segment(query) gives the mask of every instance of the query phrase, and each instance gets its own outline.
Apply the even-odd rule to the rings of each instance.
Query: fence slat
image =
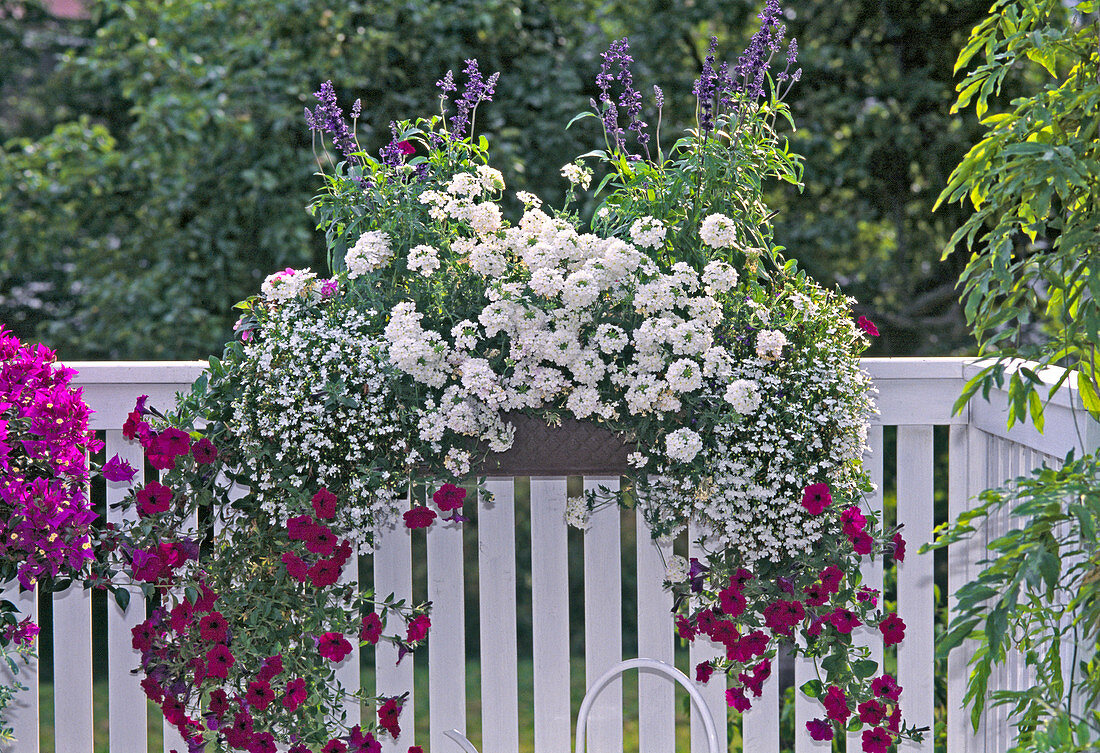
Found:
[[[752,698],[752,705],[748,711],[743,713],[742,724],[743,752],[748,753],[778,753],[780,748],[779,671],[779,658],[774,659],[772,675],[763,683],[761,698]]]
[[[146,697],[140,686],[141,676],[130,672],[140,666],[141,653],[133,648],[131,629],[144,620],[145,605],[143,596],[138,588],[129,588],[130,601],[126,611],[121,610],[113,597],[108,596],[107,605],[108,694],[109,740],[109,753],[130,753],[146,751],[148,746]],[[106,457],[117,455],[137,470],[132,484],[141,484],[144,479],[144,460],[141,446],[124,438],[120,429],[107,429],[106,434]],[[106,482],[107,521],[119,525],[125,520],[135,520],[138,514],[131,508],[124,517],[120,510],[112,509],[112,505],[122,500],[132,485],[124,482]]]
[[[967,710],[963,706],[968,674],[968,664],[974,652],[972,642],[967,641],[950,653],[947,660],[947,749],[953,753],[979,753]],[[984,441],[981,432],[966,426],[951,426],[949,432],[949,459],[948,518],[955,521],[969,506],[971,484],[970,477],[978,473],[971,464],[973,455],[978,452],[976,445]],[[978,542],[973,537],[948,546],[948,563],[949,623],[957,608],[957,591],[975,575],[973,564],[980,556]]]
[[[864,504],[872,512],[882,516],[883,511],[884,457],[883,427],[876,425],[868,428],[868,451],[863,458],[864,467],[875,487],[874,491],[865,498]],[[881,633],[876,629],[862,625],[853,631],[852,636],[854,645],[870,647],[870,658],[878,663],[879,673],[884,671],[884,653]],[[884,578],[883,573],[884,563],[881,557],[871,558],[863,557],[861,564],[862,585],[879,591],[880,606],[884,598],[883,589]],[[862,731],[848,733],[848,749],[854,751],[862,751]]]
[[[54,690],[55,747],[60,751],[91,753],[93,744],[92,677],[92,635],[91,592],[79,584],[75,584],[62,593],[53,596]]]
[[[359,635],[348,635],[348,639],[352,647],[350,653],[335,666],[335,677],[346,694],[358,693],[361,688],[360,655]],[[339,576],[339,584],[353,584],[358,592],[359,575],[358,568],[359,558],[357,552],[352,554]],[[342,703],[345,722],[349,727],[359,724],[361,720],[361,708],[358,698],[344,696]],[[407,716],[402,715],[405,723],[412,727],[412,713]],[[411,655],[406,661],[412,660]]]
[[[451,728],[466,733],[466,699],[463,541],[461,524],[438,521],[427,531],[427,595],[433,606],[431,638],[428,643],[430,731],[429,742],[431,750],[445,750],[454,744],[442,735]]]
[[[725,694],[725,674],[715,673],[706,685],[698,687],[706,701],[716,725],[721,749],[725,750],[728,746],[726,717],[727,709]],[[689,653],[691,669],[690,673],[694,678],[694,668],[699,663],[717,657],[725,657],[725,648],[704,636],[698,636],[691,644]],[[693,706],[691,713],[691,753],[707,753],[707,743],[702,723]],[[688,528],[690,556],[702,558],[704,555],[697,542],[705,533],[693,524]]]
[[[481,684],[483,737],[482,753],[514,753],[518,748],[518,699],[514,482],[512,476],[487,479],[486,489],[493,497],[492,503],[480,505],[478,523],[480,608]]]
[[[532,611],[538,617],[532,623],[534,688],[534,744],[536,753],[557,753],[570,750],[571,722],[570,689],[568,553],[567,532],[564,524],[567,489],[565,476],[553,477],[534,477],[530,478]]]
[[[671,616],[672,600],[671,593],[663,587],[667,559],[673,554],[671,544],[660,545],[652,536],[642,514],[636,511],[637,617],[638,652],[639,657],[658,659],[673,666],[674,660],[673,626]],[[639,669],[639,751],[673,751],[675,747],[674,684],[667,678]]]
[[[618,506],[611,505],[594,512],[584,536],[584,591],[586,687],[590,686],[611,667],[622,660],[622,636],[620,536],[621,516]],[[623,742],[622,726],[623,708],[621,676],[603,690],[592,707],[588,732],[589,748],[600,753],[615,753],[622,750]],[[619,477],[585,477],[584,491],[595,490],[600,486],[618,490]]]
[[[5,663],[0,662],[0,683],[6,684],[15,680],[27,688],[16,694],[13,701],[4,711],[5,719],[13,731],[15,742],[9,746],[0,742],[0,749],[7,753],[39,753],[39,725],[40,717],[38,663],[37,657],[31,657],[26,663],[19,663],[19,673],[13,677]],[[4,588],[0,595],[18,608],[21,619],[28,617],[38,624],[37,588],[20,594],[18,582],[13,582]]]
[[[898,426],[897,461],[897,518],[907,543],[906,561],[897,564],[897,599],[899,616],[906,625],[905,639],[898,645],[898,680],[905,693],[904,708],[909,722],[921,726],[932,726],[934,721],[934,647],[933,558],[931,554],[917,555],[917,549],[931,539],[934,518],[933,461],[933,426]],[[901,751],[927,750],[929,745],[904,741],[900,747]]]
[[[412,565],[411,532],[399,518],[393,527],[375,531],[374,580],[378,599],[383,599],[392,593],[396,599],[412,603]],[[415,656],[407,656],[398,664],[398,648],[389,641],[379,641],[375,648],[376,682],[376,693],[386,692],[395,696],[409,692],[401,717],[402,735],[396,740],[386,734],[381,735],[382,753],[404,753],[414,742],[414,712],[413,671]],[[399,615],[389,614],[384,627],[385,634],[405,635],[405,622]]]

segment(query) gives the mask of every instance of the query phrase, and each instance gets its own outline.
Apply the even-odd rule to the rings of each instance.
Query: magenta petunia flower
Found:
[[[859,704],[857,709],[862,723],[873,726],[878,724],[886,717],[886,707],[882,702],[872,699]]]
[[[263,680],[254,680],[248,684],[245,699],[252,707],[261,711],[266,709],[274,699],[275,696],[268,682]]]
[[[885,646],[890,646],[899,643],[904,639],[905,629],[905,623],[894,613],[890,613],[879,625],[879,629],[883,636]]]
[[[229,703],[227,694],[223,689],[217,688],[211,692],[208,707],[209,711],[215,715],[220,720],[229,711]]]
[[[440,489],[433,493],[432,500],[443,513],[463,508],[465,498],[467,494],[466,489],[450,483],[445,483]]]
[[[830,565],[823,570],[819,576],[822,584],[830,594],[834,594],[838,592],[840,583],[843,578],[843,571],[838,567],[834,565]]]
[[[399,718],[402,710],[402,708],[394,697],[384,702],[377,712],[380,727],[388,732],[395,738],[400,736]]]
[[[323,556],[327,556],[333,553],[337,544],[337,538],[329,528],[322,524],[315,524],[310,531],[305,541],[306,549],[311,552]]]
[[[707,683],[713,673],[714,669],[712,665],[708,660],[697,664],[695,668],[695,681],[701,683]]]
[[[905,557],[905,542],[899,531],[893,536],[894,554],[894,559],[898,562],[903,562]]]
[[[173,495],[172,490],[156,481],[149,481],[136,494],[137,510],[140,516],[144,517],[155,514],[167,512],[170,508]]]
[[[822,703],[826,710],[828,718],[844,725],[851,713],[848,707],[846,695],[842,689],[836,686],[830,686],[822,699]]]
[[[824,720],[818,719],[814,719],[806,722],[806,727],[812,740],[819,741],[828,741],[833,739],[834,735],[834,731],[832,725]]]
[[[409,643],[414,643],[422,640],[427,636],[431,623],[428,615],[417,615],[408,625],[406,639]]]
[[[287,684],[285,693],[281,703],[288,711],[293,712],[307,699],[306,681],[302,678],[296,678],[289,681]]]
[[[376,644],[380,638],[383,631],[383,624],[379,615],[374,612],[370,612],[363,620],[360,636],[360,640],[372,645]]]
[[[257,679],[264,681],[269,681],[281,674],[284,670],[283,658],[281,654],[265,658],[262,665],[257,675]]]
[[[431,526],[437,516],[435,512],[424,506],[416,506],[403,514],[404,521],[406,526],[411,529],[424,528]]]
[[[222,643],[218,643],[208,650],[205,656],[207,663],[207,675],[221,679],[227,679],[228,675],[228,670],[234,665],[236,660],[229,648]]]
[[[872,729],[863,731],[862,736],[862,745],[864,753],[888,753],[892,740],[892,736],[881,727],[875,727]]]
[[[877,697],[886,698],[892,701],[897,701],[903,689],[897,683],[894,677],[887,673],[884,674],[872,680],[872,692]]]
[[[837,608],[832,613],[827,616],[828,620],[839,633],[846,635],[850,634],[854,628],[859,626],[861,623],[858,617],[852,611],[842,608]]]
[[[289,576],[300,582],[305,582],[308,578],[309,565],[297,555],[292,552],[285,552],[281,555],[281,559],[285,566]]]
[[[865,529],[866,525],[866,519],[858,507],[852,506],[845,509],[841,514],[842,528],[845,535],[852,539],[857,534]]]
[[[315,524],[312,518],[306,514],[288,519],[287,523],[288,535],[291,540],[298,540],[303,541],[307,540],[310,536]]]
[[[803,492],[802,505],[811,515],[819,515],[832,501],[829,486],[825,483],[816,483],[806,487]]]
[[[325,487],[321,487],[312,497],[311,502],[315,513],[318,518],[326,520],[330,520],[335,516],[336,510],[337,497]]]
[[[853,550],[858,554],[862,556],[866,556],[871,554],[873,550],[873,546],[874,542],[871,536],[864,531],[859,531],[852,539]]]
[[[340,662],[350,653],[352,649],[351,645],[341,633],[331,632],[325,632],[318,640],[318,651],[321,656],[334,662]]]
[[[878,337],[880,333],[874,323],[865,316],[860,316],[857,321],[857,326],[864,332],[873,337]]]
[[[311,583],[314,587],[321,588],[333,585],[338,581],[342,568],[331,561],[326,559],[321,559],[308,569],[307,573]]]
[[[213,643],[224,643],[226,639],[228,631],[228,624],[222,613],[215,611],[206,615],[200,619],[199,624],[200,637],[205,641]]]
[[[743,712],[751,708],[751,703],[745,694],[742,687],[731,687],[726,690],[726,698],[727,706],[734,708],[739,711]]]
[[[218,458],[218,452],[214,444],[208,438],[203,437],[192,446],[191,452],[197,464],[203,465],[212,463]]]

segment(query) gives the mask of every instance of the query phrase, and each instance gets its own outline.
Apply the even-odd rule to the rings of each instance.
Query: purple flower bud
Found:
[[[653,87],[656,105],[658,108],[662,108],[664,104],[664,97],[663,92],[659,86],[655,85]]]

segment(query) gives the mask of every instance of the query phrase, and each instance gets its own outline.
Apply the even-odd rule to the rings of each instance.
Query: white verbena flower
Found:
[[[348,270],[348,277],[352,279],[358,278],[372,270],[380,268],[386,265],[393,255],[388,234],[382,231],[375,230],[363,233],[352,248],[345,256],[345,264]]]
[[[790,344],[783,332],[775,330],[762,330],[757,335],[756,352],[759,357],[769,361],[775,361],[781,358],[783,347]]]
[[[727,387],[724,397],[739,414],[745,415],[753,413],[760,405],[761,399],[757,383],[752,380],[739,379],[730,383]]]
[[[664,241],[667,231],[665,225],[659,220],[650,216],[637,219],[630,228],[630,235],[636,245],[643,248],[659,248]]]
[[[690,429],[684,427],[666,435],[666,454],[672,461],[687,462],[693,460],[703,447],[703,441],[699,434]]]
[[[539,209],[542,205],[542,200],[535,194],[525,191],[520,191],[516,193],[517,200],[524,204],[525,208],[532,208]]]
[[[440,263],[437,249],[429,245],[420,244],[410,249],[407,260],[407,266],[410,271],[419,271],[423,276],[428,276],[440,267]]]
[[[717,212],[706,217],[701,224],[699,233],[701,239],[706,245],[716,249],[732,247],[736,244],[735,223],[728,217]]]
[[[730,290],[737,284],[738,276],[736,269],[722,261],[715,260],[708,263],[704,268],[702,275],[702,280],[709,295]]]
[[[592,171],[586,168],[580,163],[568,163],[561,168],[561,175],[573,185],[578,185],[584,190],[588,189],[593,175]]]

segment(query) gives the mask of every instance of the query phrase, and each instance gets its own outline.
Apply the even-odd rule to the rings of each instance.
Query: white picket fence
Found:
[[[582,542],[563,525],[567,478],[563,475],[525,479],[492,478],[486,483],[496,502],[477,511],[477,550],[465,550],[460,530],[436,524],[427,532],[385,531],[369,569],[377,593],[413,597],[414,557],[426,556],[426,583],[416,585],[433,603],[433,626],[427,650],[399,663],[392,645],[375,650],[376,688],[391,694],[410,691],[399,741],[386,743],[384,753],[402,753],[416,743],[435,753],[459,753],[444,733],[453,728],[467,734],[483,753],[514,753],[521,748],[519,714],[533,715],[534,753],[563,753],[571,749],[572,723],[580,698],[570,673],[583,662],[584,686],[624,658],[624,645],[636,642],[638,655],[677,664],[686,670],[711,655],[712,649],[697,642],[687,655],[674,639],[669,595],[662,590],[663,560],[640,520],[613,508],[596,512]],[[951,416],[952,405],[973,368],[960,358],[865,360],[878,389],[880,414],[871,426],[868,468],[879,489],[870,504],[881,511],[885,481],[884,457],[891,448],[896,459],[897,522],[904,524],[910,553],[895,573],[898,610],[907,627],[905,639],[894,649],[905,717],[912,723],[933,726],[935,709],[933,557],[915,554],[929,538],[934,525],[934,427],[945,425],[949,464],[945,491],[951,517],[960,513],[977,492],[1044,462],[1055,463],[1073,446],[1089,449],[1100,444],[1099,427],[1073,408],[1074,394],[1063,390],[1048,407],[1045,435],[1026,427],[1005,431],[1005,395],[997,394],[989,404],[976,399],[960,416]],[[92,753],[93,725],[104,726],[93,714],[91,596],[80,589],[53,596],[54,731],[56,753]],[[122,438],[121,426],[137,395],[148,394],[152,404],[165,406],[201,372],[202,363],[74,363],[87,402],[96,412],[92,425],[105,433],[107,457],[117,453],[140,469],[140,448]],[[591,712],[588,747],[598,753],[617,753],[624,748],[623,716],[637,715],[639,751],[675,751],[676,713],[685,703],[667,679],[643,672],[638,677],[638,707],[625,709],[621,681],[606,689]],[[146,702],[137,682],[138,654],[130,647],[130,628],[145,617],[140,595],[125,612],[108,602],[107,637],[109,749],[111,753],[145,753],[152,749],[147,733]],[[781,745],[781,667],[743,718],[728,725],[722,676],[701,687],[727,748],[727,729],[740,731],[745,753],[777,753]],[[992,710],[975,736],[962,707],[967,656],[957,651],[948,664],[946,680],[948,753],[999,753],[1007,748],[1010,732],[1004,710]],[[40,706],[34,667],[20,676],[33,687],[20,698],[12,716],[18,741],[10,751],[39,753]],[[479,612],[480,726],[473,708],[478,694],[468,695],[466,608]],[[823,715],[819,704],[795,691],[794,753],[830,750],[827,743],[814,743],[804,732],[805,720]],[[983,539],[948,551],[949,592],[968,580],[983,552]],[[570,624],[568,563],[583,556],[583,628]],[[517,647],[517,586],[528,589],[532,615],[532,647]],[[530,517],[530,562],[516,562],[516,514]],[[994,687],[1017,687],[1028,680],[1015,660],[994,678]],[[359,686],[359,654],[357,649],[338,670],[346,686]],[[519,692],[519,668],[522,656],[533,656],[533,693]],[[427,661],[428,695],[412,695],[414,666]],[[699,719],[691,718],[691,753],[703,753],[707,743]],[[867,584],[881,589],[886,574],[880,560],[865,569]],[[466,591],[466,570],[476,567],[480,592],[476,603]],[[792,670],[796,688],[811,676],[813,666],[798,660]],[[583,657],[571,657],[571,630],[584,629]],[[637,594],[623,594],[622,568],[636,571]],[[423,717],[426,702],[429,732],[426,740],[415,736],[413,717]],[[171,729],[165,729],[163,751],[187,750]],[[859,636],[881,660],[884,651],[871,630]],[[28,615],[36,612],[34,594],[16,596]],[[125,495],[125,484],[108,484],[109,503]],[[582,484],[616,486],[618,478],[588,478]],[[902,751],[932,751],[931,739],[922,745],[904,744]],[[529,497],[530,509],[517,509],[516,497]],[[995,536],[1005,520],[996,520],[987,535]],[[862,750],[855,734],[846,750]],[[624,615],[624,597],[638,609]],[[894,448],[885,447],[885,436],[897,437]]]

